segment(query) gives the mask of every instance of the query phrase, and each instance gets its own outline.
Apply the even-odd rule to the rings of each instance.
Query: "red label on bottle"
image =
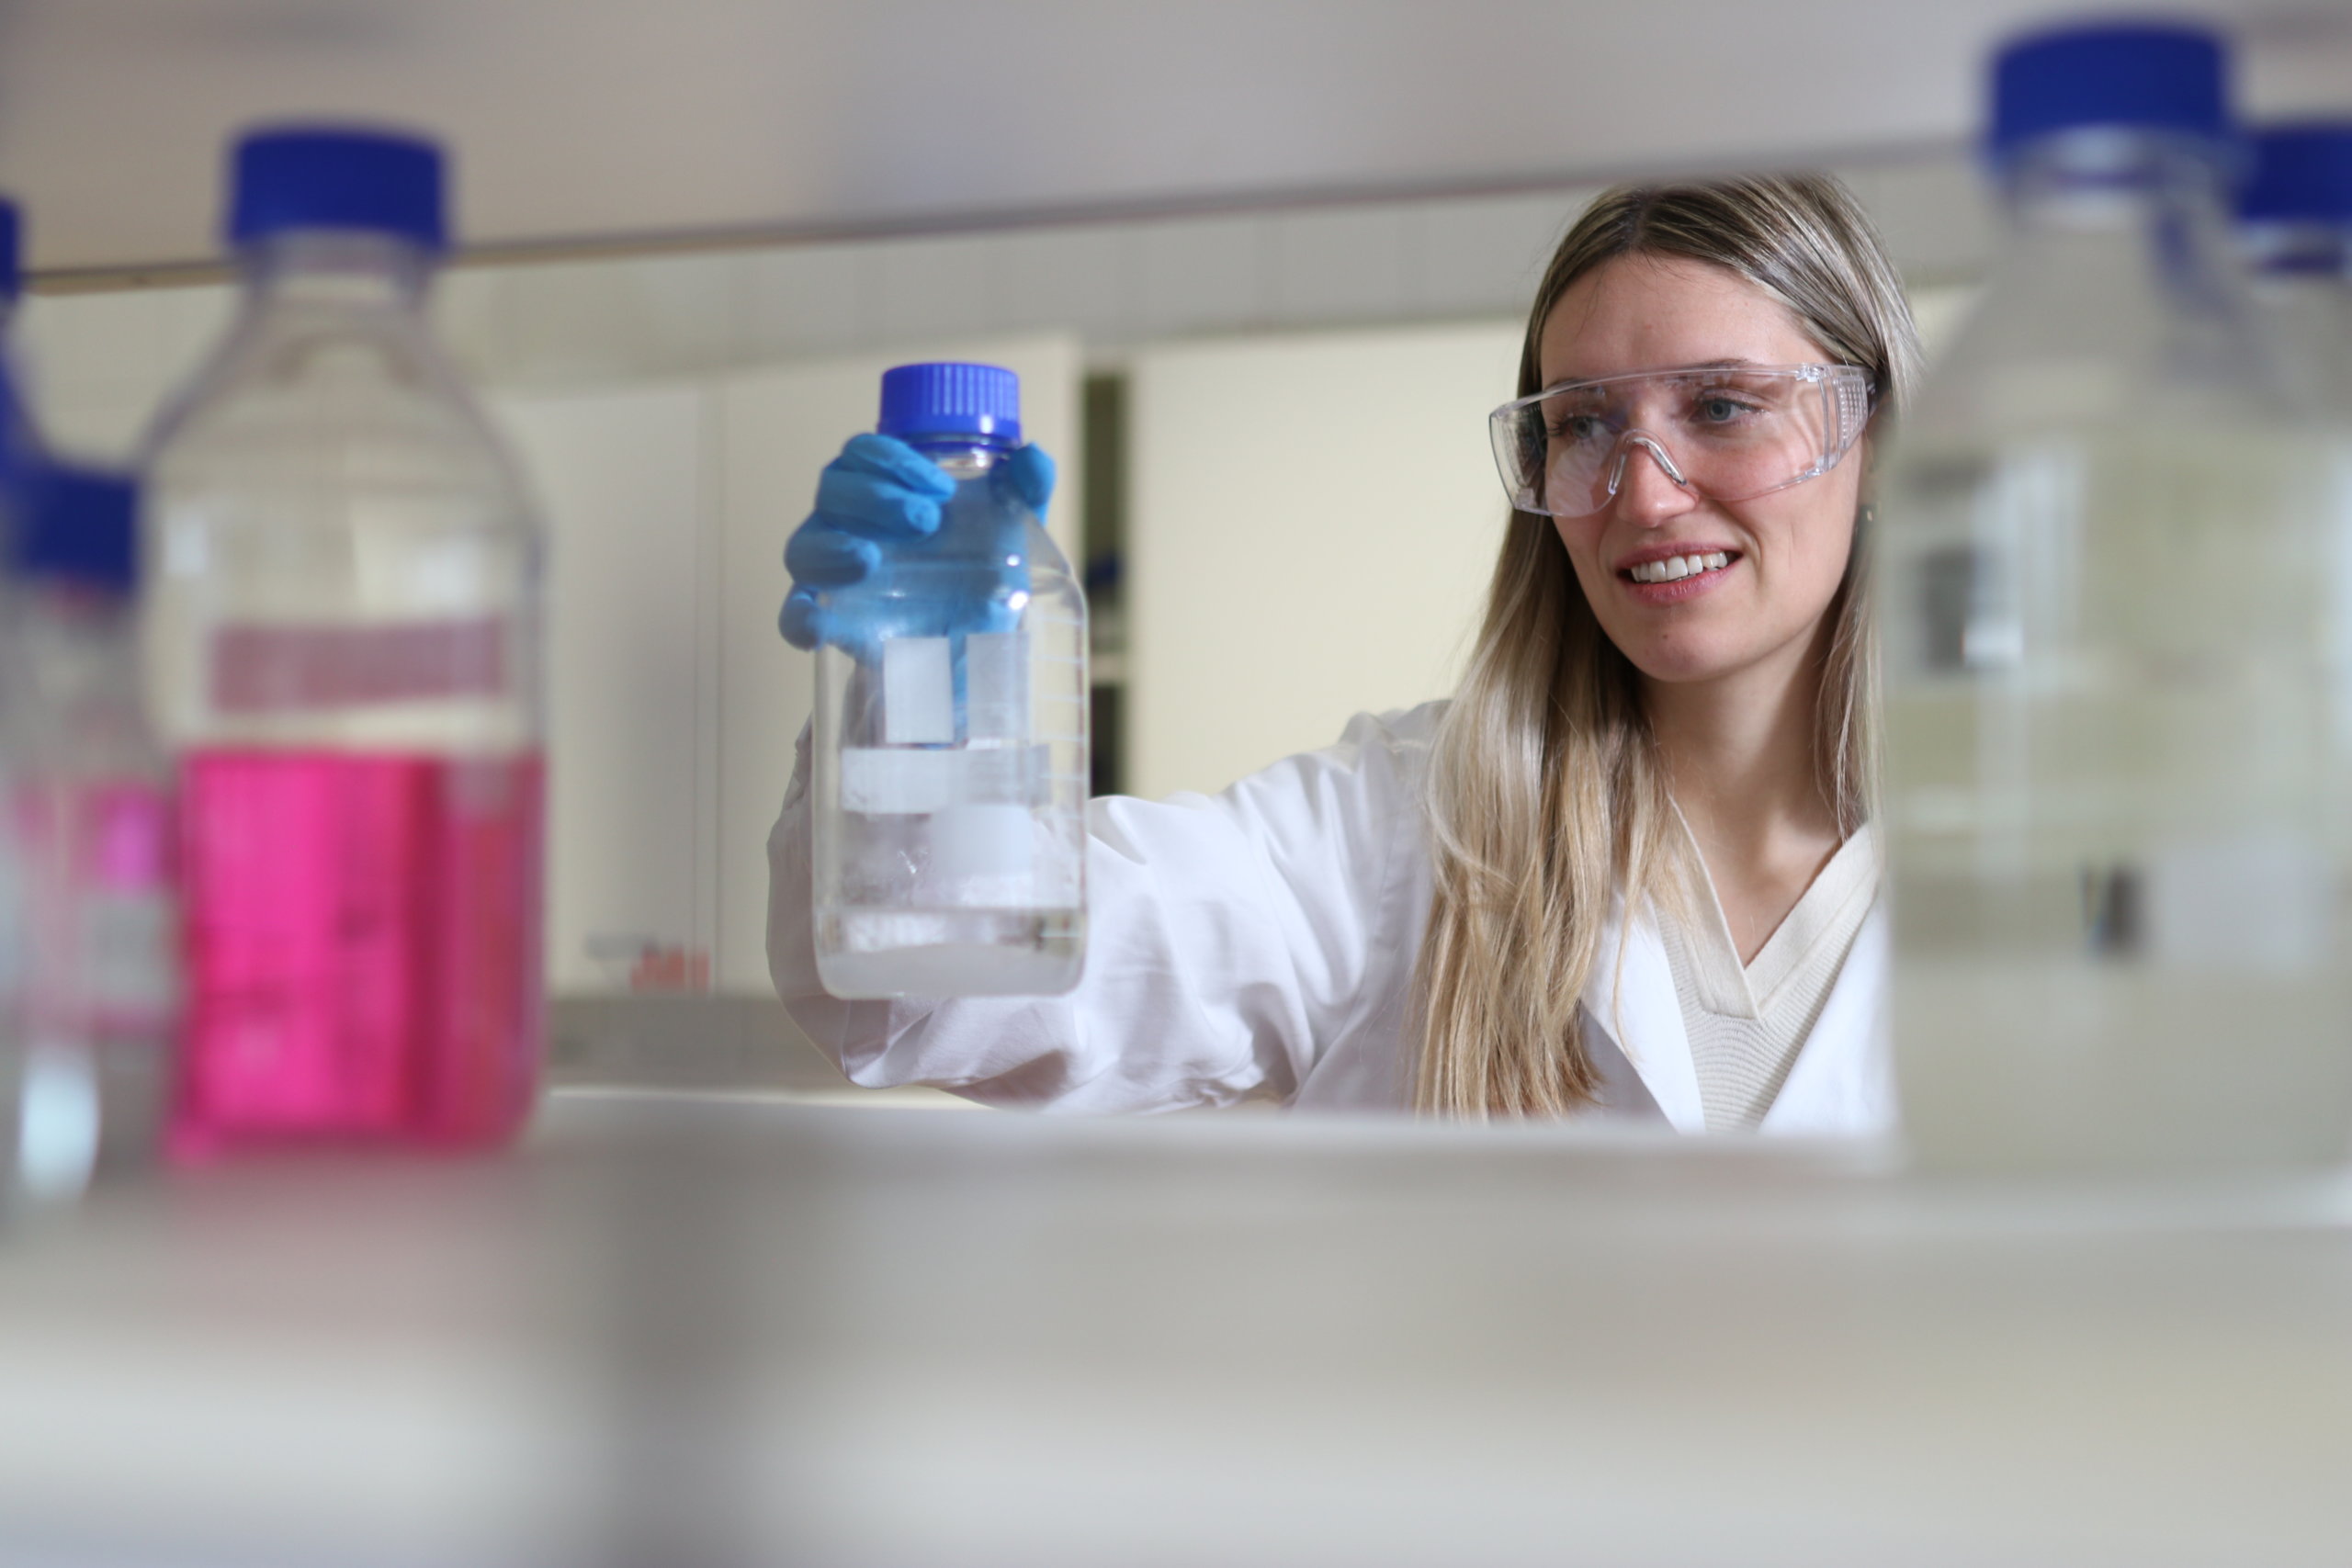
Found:
[[[230,625],[216,630],[212,642],[211,702],[217,712],[247,714],[354,705],[422,701],[498,694],[505,686],[504,622],[497,616],[370,625]]]

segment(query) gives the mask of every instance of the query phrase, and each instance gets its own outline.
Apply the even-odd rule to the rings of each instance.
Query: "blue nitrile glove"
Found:
[[[805,650],[825,644],[844,647],[865,661],[882,637],[1008,629],[1020,606],[1007,604],[1008,592],[1027,589],[1025,527],[1029,513],[1043,515],[1055,483],[1055,464],[1041,448],[1026,445],[1010,453],[989,471],[987,485],[959,498],[954,478],[907,442],[874,433],[854,435],[820,474],[814,510],[787,541],[784,561],[794,583],[778,617],[785,640]],[[920,598],[885,597],[908,567],[938,568],[924,572]],[[861,594],[861,585],[884,592]]]

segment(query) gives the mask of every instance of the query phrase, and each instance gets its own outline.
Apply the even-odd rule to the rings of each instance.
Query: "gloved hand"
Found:
[[[864,433],[853,437],[821,472],[814,510],[787,541],[784,561],[794,583],[778,617],[786,642],[808,650],[823,644],[846,647],[864,660],[882,636],[987,630],[1004,589],[1027,586],[1023,532],[1029,513],[1042,517],[1055,484],[1055,464],[1039,447],[1024,445],[991,468],[984,492],[958,497],[956,479],[912,446],[894,437]],[[887,588],[898,569],[924,559],[950,569],[925,572],[923,598],[914,603],[842,592],[865,582]]]

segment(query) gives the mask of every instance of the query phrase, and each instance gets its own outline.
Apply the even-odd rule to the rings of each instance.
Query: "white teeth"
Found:
[[[1652,583],[1674,581],[1706,570],[1718,570],[1727,566],[1730,559],[1728,553],[1717,551],[1702,555],[1679,556],[1639,565],[1629,569],[1629,574],[1636,582]]]

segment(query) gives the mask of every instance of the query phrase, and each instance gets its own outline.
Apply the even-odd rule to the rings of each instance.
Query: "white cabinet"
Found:
[[[710,468],[712,389],[693,384],[500,398],[492,405],[529,473],[548,522],[548,983],[557,992],[601,989],[627,979],[629,950],[640,944],[708,955],[717,937],[713,892],[719,839],[712,806],[717,679],[710,601],[719,542]]]

